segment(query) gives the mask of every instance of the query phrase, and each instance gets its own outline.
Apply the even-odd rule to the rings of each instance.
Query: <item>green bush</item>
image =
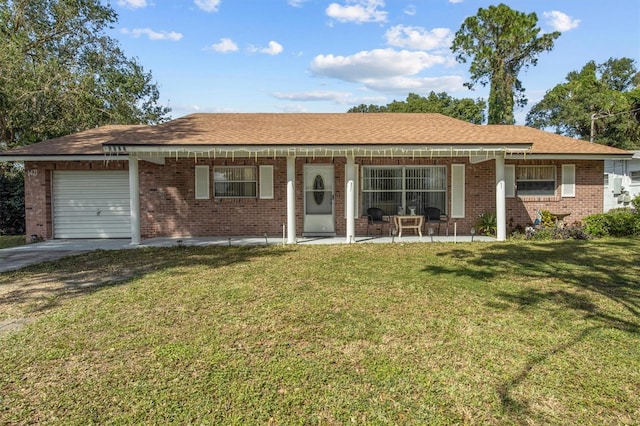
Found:
[[[13,164],[4,163],[0,165],[0,235],[20,235],[24,234],[25,226],[24,183],[24,171],[21,166]]]
[[[609,236],[620,237],[640,235],[640,213],[634,212],[626,208],[624,209],[615,209],[605,213],[600,213],[588,216],[584,219],[585,223],[585,231],[590,234],[596,237]]]
[[[540,210],[541,218],[542,225],[545,227],[554,227],[555,225],[555,221],[550,211],[548,210]]]
[[[495,236],[497,232],[497,218],[495,213],[487,212],[483,212],[485,213],[480,214],[476,223],[476,226],[480,232],[486,235],[491,236]]]
[[[588,233],[580,226],[566,226],[562,227],[548,227],[540,228],[530,235],[530,239],[535,240],[565,240],[569,239],[578,240],[586,240],[591,239],[594,237]]]

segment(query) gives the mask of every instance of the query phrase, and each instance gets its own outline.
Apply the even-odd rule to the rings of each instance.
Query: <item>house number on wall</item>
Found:
[[[32,169],[28,170],[27,174],[29,175],[27,176],[37,176],[38,174],[38,169]]]

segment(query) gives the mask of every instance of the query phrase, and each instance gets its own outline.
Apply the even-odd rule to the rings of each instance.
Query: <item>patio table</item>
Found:
[[[398,237],[401,238],[403,229],[413,229],[422,238],[422,232],[421,230],[423,225],[424,217],[423,215],[393,215],[394,221],[394,225],[398,231]]]

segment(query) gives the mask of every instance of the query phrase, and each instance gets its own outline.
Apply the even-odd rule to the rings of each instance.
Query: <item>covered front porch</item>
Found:
[[[453,148],[445,146],[399,146],[395,145],[370,147],[354,146],[292,146],[282,147],[246,146],[242,147],[206,146],[178,147],[116,146],[106,145],[108,155],[128,154],[131,216],[131,244],[144,244],[140,228],[140,162],[149,162],[163,169],[167,163],[191,161],[196,173],[203,170],[205,183],[201,189],[197,181],[193,184],[209,199],[212,172],[219,163],[232,168],[235,164],[250,165],[259,171],[256,207],[261,204],[263,197],[274,201],[274,190],[281,193],[282,223],[283,236],[276,236],[286,244],[300,244],[308,241],[353,243],[366,242],[460,241],[464,238],[471,240],[469,225],[478,213],[464,204],[467,182],[473,179],[473,169],[477,164],[491,165],[491,181],[482,182],[496,198],[488,203],[490,210],[495,210],[497,219],[497,235],[490,241],[504,241],[507,233],[505,191],[505,159],[522,159],[531,147],[525,144],[515,144],[511,146],[493,146],[473,145]],[[413,167],[445,167],[445,181],[446,210],[451,222],[448,235],[429,235],[425,226],[423,237],[385,235],[374,238],[362,234],[362,225],[366,212],[362,199],[362,183],[361,170],[374,164]],[[327,190],[326,200],[330,200],[331,219],[337,226],[325,234],[307,232],[308,196]],[[329,187],[314,187],[306,181],[305,172],[310,166],[323,166],[334,170],[337,177]],[[220,236],[220,241],[234,240],[238,237]],[[459,229],[461,236],[453,228],[458,221],[461,225]],[[215,177],[212,185],[216,192]],[[475,234],[474,240],[481,238]],[[212,196],[210,202],[216,199]]]

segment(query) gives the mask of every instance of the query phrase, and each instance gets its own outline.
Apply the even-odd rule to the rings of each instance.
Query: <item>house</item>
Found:
[[[640,151],[630,151],[633,155],[632,159],[612,160],[605,160],[604,179],[604,211],[606,212],[612,209],[619,208],[630,207],[630,201],[640,194]]]
[[[497,213],[497,240],[504,240],[512,228],[532,223],[537,208],[570,215],[567,220],[574,221],[603,210],[604,161],[631,158],[628,152],[521,126],[476,125],[438,114],[193,114],[154,126],[105,126],[0,153],[0,161],[24,161],[27,235],[43,238],[130,238],[134,245],[147,238],[178,236],[245,236],[286,235],[286,241],[294,244],[298,235],[344,236],[346,243],[367,232],[366,209],[377,206],[390,214],[411,209],[421,215],[426,207],[438,207],[461,234],[469,234],[483,212]]]

